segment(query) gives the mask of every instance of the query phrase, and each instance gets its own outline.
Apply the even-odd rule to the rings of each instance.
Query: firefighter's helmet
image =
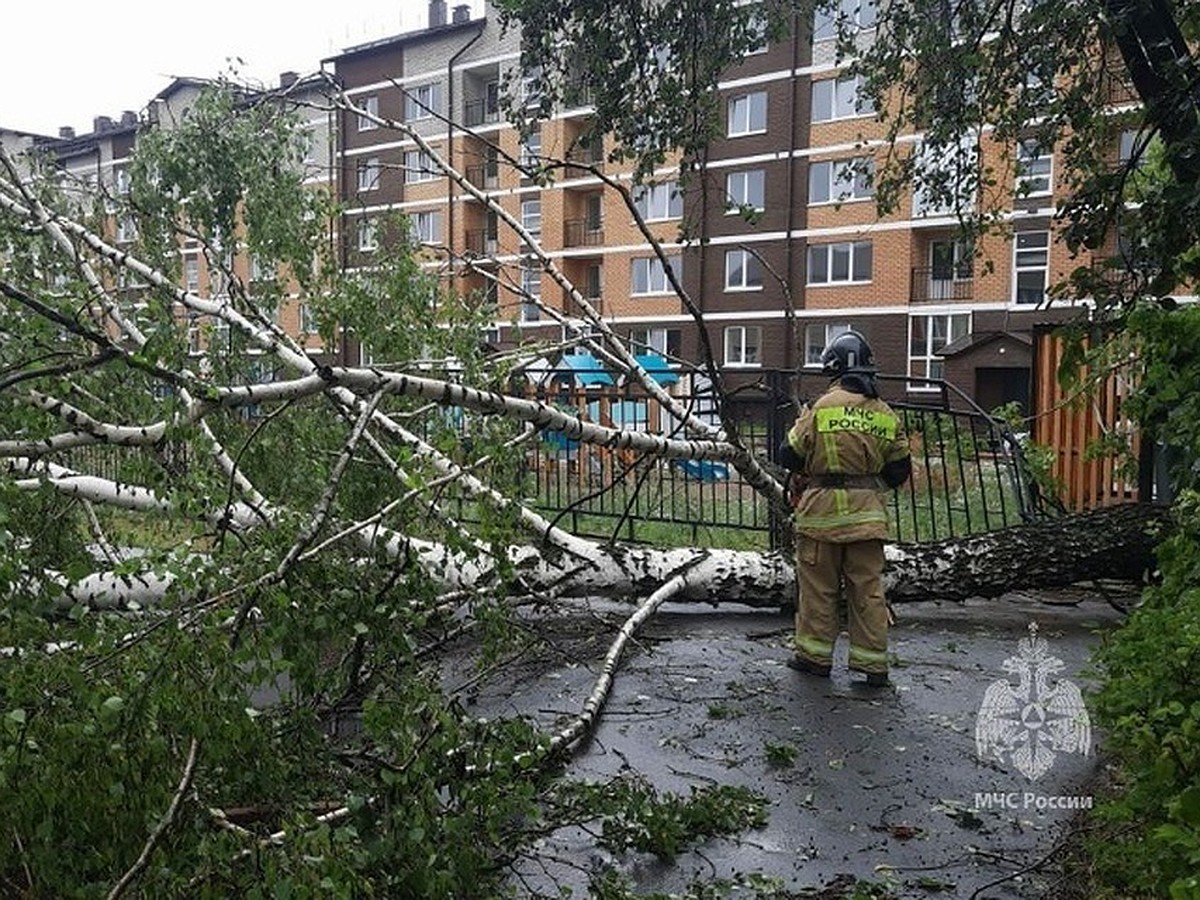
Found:
[[[826,347],[821,356],[822,372],[833,379],[850,373],[873,373],[875,369],[873,354],[869,344],[860,333],[850,330],[837,335]]]

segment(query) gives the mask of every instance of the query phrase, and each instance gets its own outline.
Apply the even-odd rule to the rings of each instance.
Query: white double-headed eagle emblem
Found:
[[[988,687],[979,711],[976,728],[977,753],[981,759],[1011,764],[1031,781],[1035,781],[1051,768],[1058,753],[1078,753],[1085,756],[1089,753],[1091,737],[1090,720],[1078,686],[1062,678],[1051,684],[1049,678],[1066,668],[1062,660],[1049,654],[1047,642],[1037,635],[1037,623],[1030,623],[1029,636],[1018,641],[1018,655],[1007,658],[1002,665],[1005,672],[1019,677],[1016,687],[1005,679],[996,680]]]

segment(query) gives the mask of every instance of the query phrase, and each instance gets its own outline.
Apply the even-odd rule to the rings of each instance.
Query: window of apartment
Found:
[[[437,173],[430,156],[423,150],[406,151],[404,156],[405,178],[405,183],[418,183],[436,180]]]
[[[600,192],[587,195],[585,202],[585,231],[594,234],[600,232],[603,226],[603,196]]]
[[[536,238],[541,235],[542,222],[541,203],[540,199],[527,199],[521,201],[520,207],[522,227],[532,236]]]
[[[265,262],[256,255],[251,255],[250,260],[250,278],[252,282],[260,282],[274,278],[275,274],[275,269],[273,265]]]
[[[853,28],[866,29],[876,27],[876,5],[870,0],[840,0],[832,5],[825,4],[814,12],[812,39],[814,43],[819,41],[830,40],[837,36],[839,22],[847,30]]]
[[[816,245],[810,245],[808,249],[808,284],[812,285],[840,283],[868,282],[872,278],[873,246],[871,241],[861,241]]]
[[[603,279],[603,268],[602,264],[594,264],[588,266],[585,273],[583,296],[589,300],[598,300],[602,297]]]
[[[1037,140],[1025,140],[1018,143],[1015,192],[1018,197],[1050,194],[1052,189],[1052,154],[1041,146]]]
[[[869,97],[860,96],[861,80],[859,76],[849,76],[841,79],[826,79],[812,82],[811,118],[813,122],[830,121],[874,114],[874,103]]]
[[[805,326],[805,366],[814,366],[819,367],[821,363],[821,357],[825,349],[833,339],[839,335],[852,329],[849,323],[833,323],[819,324],[813,323]]]
[[[359,192],[372,191],[378,189],[380,176],[380,161],[378,157],[370,157],[358,162],[356,170],[357,176],[357,188]]]
[[[113,191],[118,196],[125,196],[130,193],[131,185],[130,173],[127,167],[123,166],[118,166],[113,169]]]
[[[542,272],[540,268],[535,265],[526,265],[521,268],[521,289],[527,300],[532,299],[540,299],[541,295],[541,286]]]
[[[681,354],[681,331],[677,329],[654,328],[632,330],[629,334],[629,344],[635,354],[656,353],[663,356],[676,357]]]
[[[751,210],[757,212],[765,211],[765,171],[760,169],[728,173],[726,179],[727,215]]]
[[[404,109],[405,121],[409,122],[432,117],[435,113],[439,112],[440,96],[440,86],[434,83],[410,87],[406,92]]]
[[[530,175],[541,166],[541,137],[540,130],[535,129],[520,144],[519,167]]]
[[[306,303],[300,303],[298,311],[299,329],[302,334],[317,334],[319,330],[314,312],[311,306]]]
[[[542,96],[538,83],[541,77],[541,67],[535,67],[522,75],[520,86],[520,96],[522,105],[526,108],[532,108],[540,105]]]
[[[360,107],[364,112],[357,117],[357,131],[364,131],[376,129],[378,125],[371,116],[377,117],[379,114],[379,100],[378,96],[370,96],[362,99]]]
[[[725,257],[725,291],[760,290],[763,284],[761,260],[749,251],[743,248],[726,250]]]
[[[184,258],[184,275],[185,289],[190,292],[194,293],[198,291],[200,282],[199,275],[199,257],[192,255]]]
[[[377,249],[378,245],[377,232],[377,222],[373,219],[362,219],[357,226],[357,247],[360,252],[371,252]]]
[[[312,127],[309,127],[299,133],[299,139],[301,143],[302,157],[302,162],[307,165],[318,163],[316,135]]]
[[[767,93],[762,91],[729,97],[727,108],[727,137],[766,132],[767,124]]]
[[[413,212],[410,217],[410,224],[413,241],[417,243],[428,244],[435,244],[441,241],[441,212],[435,210]]]
[[[128,243],[137,240],[137,229],[136,224],[132,216],[127,215],[119,218],[117,223],[116,240],[119,243]]]
[[[682,216],[682,196],[675,181],[671,181],[652,185],[642,185],[635,188],[633,195],[635,206],[644,221],[652,221],[678,218]]]
[[[840,203],[849,200],[867,199],[874,196],[872,181],[874,169],[873,160],[865,158],[811,162],[809,168],[809,204]]]
[[[938,356],[947,344],[971,333],[971,313],[953,313],[949,314],[916,315],[909,318],[909,376],[915,378],[940,379],[944,377],[944,361]],[[937,386],[916,382],[908,384],[909,390],[939,390]]]
[[[1050,105],[1055,98],[1055,92],[1053,76],[1053,67],[1044,72],[1030,71],[1026,73],[1023,91],[1025,102],[1032,107],[1039,108]]]
[[[745,55],[748,56],[766,53],[769,47],[768,22],[760,7],[755,7],[749,22],[749,28],[756,42],[746,50]]]
[[[935,282],[971,280],[973,276],[974,255],[970,243],[962,239],[943,239],[930,241],[930,277]],[[939,297],[933,297],[929,299],[944,299]]]
[[[760,326],[730,326],[725,328],[724,335],[724,364],[728,366],[756,366],[761,365],[761,354],[762,330]]]
[[[671,289],[664,266],[658,257],[645,257],[632,259],[632,293],[637,295],[670,293]],[[681,276],[681,257],[671,255],[668,259],[673,273],[677,278]]]
[[[1014,238],[1014,301],[1019,304],[1039,304],[1044,300],[1048,276],[1049,246],[1050,235],[1048,231],[1017,232]]]

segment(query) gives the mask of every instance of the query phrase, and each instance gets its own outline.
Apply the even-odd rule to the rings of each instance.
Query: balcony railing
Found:
[[[499,187],[499,171],[498,166],[484,165],[468,166],[466,172],[469,181],[477,187],[486,190],[492,190]]]
[[[472,127],[496,123],[501,120],[501,113],[498,103],[494,100],[489,100],[485,98],[467,100],[464,104],[464,117],[466,127]]]
[[[604,245],[604,230],[595,223],[584,220],[569,220],[564,223],[564,237],[563,242],[565,247],[600,246]]]
[[[962,267],[949,271],[939,268],[923,267],[911,269],[910,297],[913,302],[934,301],[956,301],[973,299],[973,273],[970,268]]]
[[[498,237],[494,234],[490,234],[485,230],[468,231],[466,238],[466,246],[468,253],[478,256],[490,257],[495,255],[498,251]]]
[[[605,155],[602,147],[582,145],[577,145],[570,150],[567,156],[568,162],[582,166],[591,167],[603,170],[605,159]]]

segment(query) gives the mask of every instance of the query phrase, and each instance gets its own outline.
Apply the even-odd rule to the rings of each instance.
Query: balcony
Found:
[[[604,245],[604,231],[597,223],[586,220],[567,220],[564,224],[564,236],[563,241],[564,247],[592,247]]]
[[[485,230],[467,231],[466,240],[466,248],[468,253],[479,257],[491,257],[496,255],[498,251],[498,237],[494,234],[490,234]]]
[[[497,165],[477,165],[467,167],[466,172],[467,178],[470,183],[483,190],[493,190],[499,188],[499,170]]]
[[[495,98],[480,98],[465,101],[464,106],[464,119],[466,127],[474,127],[489,124],[494,124],[501,121],[501,112],[498,103]]]
[[[605,162],[605,154],[602,146],[587,145],[577,144],[568,151],[567,161],[581,167],[603,171]]]
[[[910,296],[912,302],[939,302],[968,301],[973,299],[973,272],[970,267],[960,266],[955,270],[938,267],[925,267],[911,269]]]

